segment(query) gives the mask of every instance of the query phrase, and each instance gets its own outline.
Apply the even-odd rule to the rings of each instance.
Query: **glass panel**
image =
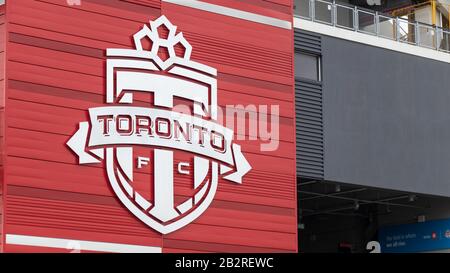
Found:
[[[379,17],[379,21],[378,28],[379,36],[390,39],[395,40],[396,36],[395,35],[395,30],[396,26],[395,19],[390,17],[380,15]]]
[[[354,29],[354,9],[350,7],[340,5],[336,5],[336,24],[337,26],[347,28]]]
[[[416,42],[416,27],[415,23],[402,19],[398,19],[398,40],[402,42],[413,44],[417,43]]]
[[[359,31],[372,34],[376,34],[375,19],[375,13],[368,12],[360,10],[358,10],[358,21]]]
[[[302,53],[296,53],[295,56],[295,76],[297,77],[318,81],[320,80],[319,65],[319,58],[318,56]]]
[[[331,3],[326,1],[322,1],[316,0],[315,3],[315,20],[321,22],[329,24],[332,24],[332,5]]]
[[[423,47],[432,48],[436,48],[436,33],[435,29],[431,26],[422,24],[418,24],[418,36],[419,36],[418,40],[418,44]]]
[[[310,12],[310,1],[308,0],[295,0],[294,3],[294,14],[305,18],[311,19]]]
[[[450,52],[450,32],[441,30],[440,32],[439,49],[439,50],[443,51]]]

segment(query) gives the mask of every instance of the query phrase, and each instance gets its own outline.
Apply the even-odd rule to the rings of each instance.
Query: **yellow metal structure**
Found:
[[[436,0],[432,0],[431,2],[432,14],[432,25],[436,25],[436,20],[437,22],[436,17],[437,9],[436,4]]]

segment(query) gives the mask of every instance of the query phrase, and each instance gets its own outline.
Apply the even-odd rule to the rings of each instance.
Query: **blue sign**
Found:
[[[386,227],[379,230],[379,241],[381,245],[381,253],[399,253],[422,252],[450,249],[450,219],[446,219],[444,220],[438,220],[419,223],[402,225]]]

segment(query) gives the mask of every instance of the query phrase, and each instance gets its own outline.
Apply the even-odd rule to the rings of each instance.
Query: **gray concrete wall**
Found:
[[[322,37],[323,90],[324,156],[324,176],[327,180],[392,189],[445,196],[450,196],[450,65],[445,63],[325,36]]]

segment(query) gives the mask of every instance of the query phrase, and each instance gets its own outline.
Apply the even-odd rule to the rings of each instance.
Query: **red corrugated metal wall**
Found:
[[[0,235],[3,239],[3,199],[4,167],[4,148],[3,144],[4,140],[4,123],[5,89],[5,27],[5,6],[0,6]],[[4,250],[3,249],[3,240],[0,240],[0,251]]]
[[[6,127],[6,143],[4,233],[163,247],[164,252],[194,251],[209,252],[297,252],[297,237],[294,106],[293,82],[293,38],[292,31],[155,0],[81,0],[81,5],[71,6],[64,0],[15,0],[7,2]],[[154,20],[163,14],[171,21],[193,46],[192,60],[217,68],[218,72],[218,102],[222,107],[228,104],[280,105],[280,148],[273,152],[260,152],[258,141],[240,141],[243,150],[253,169],[239,186],[220,180],[218,191],[210,208],[194,222],[178,231],[163,236],[140,222],[118,201],[107,182],[103,165],[83,166],[77,164],[77,159],[66,145],[67,140],[73,135],[79,122],[87,119],[87,108],[104,106],[105,86],[105,49],[110,48],[133,48],[132,35],[150,20]],[[206,1],[215,4],[292,21],[291,0],[248,0],[244,1]],[[68,251],[65,249],[50,249],[6,244],[4,251]]]

